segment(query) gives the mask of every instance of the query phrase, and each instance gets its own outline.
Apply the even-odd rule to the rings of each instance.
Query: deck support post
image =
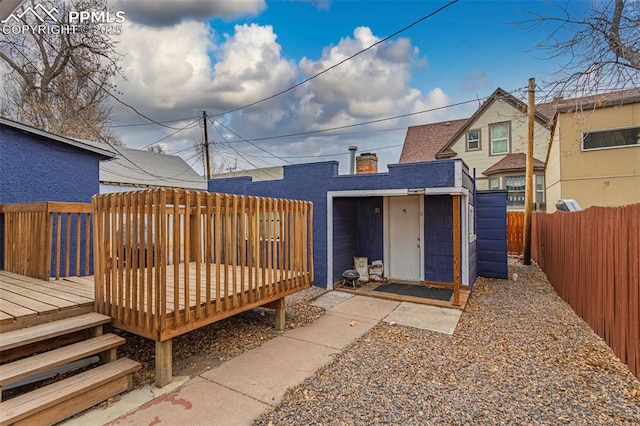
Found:
[[[275,322],[274,326],[276,330],[281,331],[285,329],[286,320],[285,315],[285,299],[284,297],[269,303],[264,306],[275,310]]]
[[[158,341],[155,342],[155,377],[156,381],[155,383],[157,387],[163,387],[172,382],[172,338],[162,342]]]

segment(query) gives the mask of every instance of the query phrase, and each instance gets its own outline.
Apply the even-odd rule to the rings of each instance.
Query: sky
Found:
[[[116,81],[120,100],[162,125],[150,122],[122,104],[113,103],[113,129],[127,147],[138,148],[159,144],[169,153],[180,155],[201,174],[205,171],[194,146],[203,142],[202,111],[207,111],[213,173],[318,161],[339,161],[341,174],[349,172],[349,146],[356,145],[360,152],[375,152],[379,158],[379,171],[386,171],[386,165],[398,162],[407,126],[469,117],[498,86],[523,99],[529,77],[535,77],[537,82],[552,80],[562,61],[546,59],[535,47],[545,36],[544,32],[528,30],[520,23],[532,17],[527,11],[545,13],[555,6],[545,2],[460,0],[441,9],[448,1],[321,0],[291,1],[248,0],[221,1],[108,0],[112,9],[126,12],[121,34],[116,37],[124,77]],[[430,14],[434,14],[368,50],[297,87],[291,88]],[[244,107],[287,89],[285,93],[248,107]]]

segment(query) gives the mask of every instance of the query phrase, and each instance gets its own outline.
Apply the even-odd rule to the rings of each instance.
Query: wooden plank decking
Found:
[[[64,278],[59,280],[46,281],[0,270],[0,331],[9,331],[45,322],[61,319],[84,312],[94,312],[94,276]],[[186,307],[196,309],[196,295],[202,295],[203,304],[197,309],[219,309],[221,304],[228,303],[230,308],[236,306],[241,300],[245,303],[262,298],[275,292],[276,286],[281,285],[288,278],[294,278],[291,271],[274,271],[270,278],[268,273],[264,277],[254,269],[229,266],[225,274],[224,265],[221,265],[220,273],[216,274],[217,264],[199,264],[201,277],[200,289],[196,289],[196,266],[193,262],[188,265],[188,274],[189,290],[185,292],[185,274],[180,273],[176,285],[174,285],[174,267],[167,267],[167,318],[177,310],[183,314]],[[222,284],[226,281],[225,277],[240,276],[244,279],[239,279],[241,292],[234,293],[233,288],[224,284],[218,285],[218,275]],[[146,302],[146,283],[142,283],[136,290],[138,297]],[[119,295],[114,294],[114,306],[121,306]],[[135,273],[144,278],[148,272],[143,268]],[[155,312],[155,301],[149,307],[151,312]],[[184,272],[185,264],[179,264],[180,271]],[[185,303],[185,293],[189,298],[189,304]],[[207,268],[211,272],[207,281]],[[133,298],[133,293],[129,293],[129,297]],[[209,288],[207,282],[212,283]]]
[[[19,329],[37,324],[66,318],[83,313],[93,312],[94,308],[94,291],[93,278],[79,282],[73,282],[65,280],[46,281],[0,270],[0,332],[4,332]]]

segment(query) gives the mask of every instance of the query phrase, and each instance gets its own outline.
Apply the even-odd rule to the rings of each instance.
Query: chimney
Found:
[[[349,146],[350,156],[350,174],[355,174],[355,154],[358,149],[358,147],[356,146]]]
[[[378,159],[376,153],[363,153],[356,158],[356,174],[361,174],[378,173],[378,165],[377,167]]]

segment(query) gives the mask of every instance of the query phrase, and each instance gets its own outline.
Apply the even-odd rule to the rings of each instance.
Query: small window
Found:
[[[535,202],[538,203],[543,203],[545,202],[544,195],[545,192],[544,177],[543,175],[536,175],[535,178]]]
[[[475,150],[479,150],[480,148],[480,130],[472,130],[468,132],[466,137],[467,141],[467,150],[470,151]]]
[[[495,190],[500,189],[500,178],[491,178],[489,181],[489,189],[491,190]]]
[[[597,131],[588,133],[583,133],[582,140],[583,146],[583,150],[597,149],[617,147],[640,144],[640,127],[635,127],[633,128],[617,129],[601,131]]]
[[[508,207],[524,207],[525,201],[525,176],[505,176],[505,186],[508,191]]]
[[[501,154],[505,154],[509,152],[509,143],[510,125],[509,121],[504,123],[499,123],[490,125],[489,128],[491,144],[491,155]]]
[[[475,235],[475,223],[474,206],[470,204],[469,203],[468,210],[468,224],[469,236],[472,237]]]

